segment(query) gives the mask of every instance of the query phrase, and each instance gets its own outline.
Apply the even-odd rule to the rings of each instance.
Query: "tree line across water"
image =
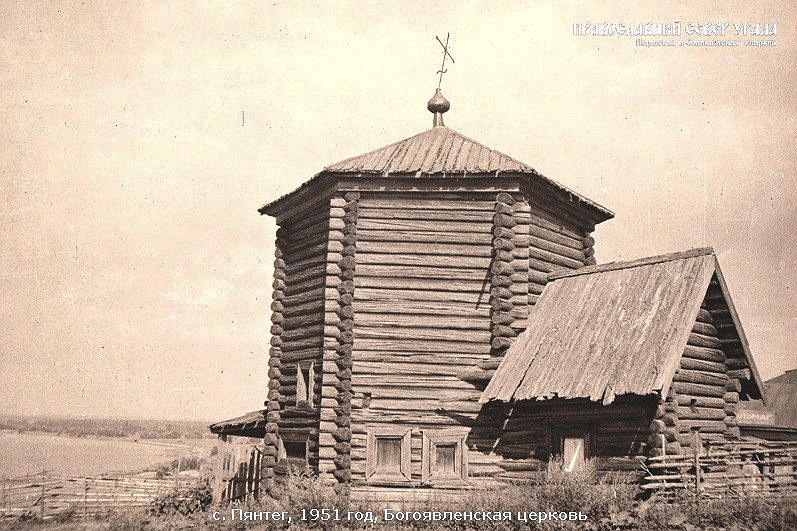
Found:
[[[96,436],[139,439],[143,440],[158,439],[189,439],[214,438],[208,428],[208,422],[189,420],[124,419],[114,418],[79,418],[38,416],[4,415],[0,417],[0,430],[11,430],[19,432],[41,432],[78,437]]]

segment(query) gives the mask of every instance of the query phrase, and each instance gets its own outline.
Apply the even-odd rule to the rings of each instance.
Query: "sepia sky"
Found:
[[[442,89],[452,106],[446,125],[522,161],[617,212],[595,232],[598,262],[634,258],[708,245],[715,247],[763,377],[797,367],[795,268],[797,264],[797,88],[797,10],[783,2],[739,2],[695,9],[684,2],[630,9],[625,3],[423,2],[390,5],[377,2],[166,2],[20,2],[0,4],[0,369],[2,410],[8,413],[208,419],[219,420],[261,407],[265,396],[274,223],[256,208],[301,184],[327,164],[400,140],[432,126],[425,102],[433,95],[441,54],[434,37],[451,31],[451,64]],[[776,48],[638,48],[633,37],[572,36],[573,22],[777,22]]]

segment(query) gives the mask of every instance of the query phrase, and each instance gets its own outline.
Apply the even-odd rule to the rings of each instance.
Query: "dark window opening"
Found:
[[[281,438],[278,439],[277,460],[279,462],[285,461],[290,465],[299,470],[305,469],[309,463],[309,457],[308,440],[293,440],[285,441]]]
[[[307,456],[307,442],[284,442],[285,453],[287,458],[296,458],[306,460]]]
[[[311,363],[303,367],[300,363],[297,367],[296,380],[296,388],[295,405],[300,408],[312,408],[314,404],[314,384],[315,377],[314,368],[314,364]]]

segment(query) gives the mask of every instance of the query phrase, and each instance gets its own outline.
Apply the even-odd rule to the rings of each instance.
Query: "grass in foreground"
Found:
[[[314,478],[302,474],[294,476],[270,497],[238,506],[248,511],[285,511],[294,515],[294,523],[271,522],[213,521],[213,511],[229,516],[230,507],[213,507],[210,503],[208,487],[202,486],[174,493],[157,501],[145,511],[120,511],[105,519],[58,522],[21,522],[15,525],[16,529],[65,531],[88,529],[115,531],[162,531],[175,529],[224,530],[252,530],[320,528],[329,529],[360,529],[368,527],[387,530],[420,528],[435,530],[473,529],[498,530],[533,529],[638,530],[711,530],[768,531],[797,529],[797,498],[745,498],[729,500],[702,500],[684,496],[673,500],[638,500],[639,489],[636,485],[599,480],[592,469],[568,475],[553,466],[542,481],[536,484],[519,484],[486,491],[477,491],[455,502],[439,500],[419,504],[411,509],[421,511],[508,511],[512,513],[534,511],[580,512],[590,516],[587,522],[547,522],[497,521],[493,522],[413,521],[407,523],[379,522],[370,525],[354,521],[326,522],[301,522],[298,515],[301,508],[338,508],[342,511],[372,511],[381,516],[383,507],[377,502],[351,502]]]

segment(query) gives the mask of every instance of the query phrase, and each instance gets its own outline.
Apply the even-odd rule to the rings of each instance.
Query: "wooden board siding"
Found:
[[[324,306],[327,295],[326,280],[330,233],[340,228],[330,221],[331,209],[327,201],[311,206],[301,215],[283,221],[277,232],[277,256],[275,271],[273,312],[272,343],[269,377],[269,389],[274,391],[269,412],[275,410],[279,414],[271,416],[277,423],[279,437],[285,442],[307,442],[310,465],[317,468],[318,458],[318,428],[322,378],[321,362],[324,326]],[[297,374],[300,367],[303,375],[298,387],[310,393],[312,400],[297,403]]]
[[[587,398],[608,404],[617,396],[628,394],[643,396],[656,393],[665,387],[668,375],[674,372],[713,272],[714,258],[707,249],[688,253],[658,257],[642,264],[626,263],[607,268],[600,266],[556,274],[530,315],[534,322],[509,349],[496,374],[487,387],[482,400],[519,400],[551,398]]]

